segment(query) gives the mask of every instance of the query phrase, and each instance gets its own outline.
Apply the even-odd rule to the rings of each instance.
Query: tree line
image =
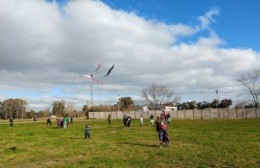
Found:
[[[36,111],[31,109],[30,111],[27,111],[26,106],[28,104],[25,100],[18,98],[12,99],[8,99],[1,102],[0,100],[0,118],[4,119],[11,118],[22,118],[26,119],[35,117],[39,118],[44,117],[48,117],[52,115],[58,116],[59,117],[70,116],[77,117],[82,116],[86,116],[88,119],[88,112],[92,112],[93,111],[97,112],[106,111],[115,111],[119,110],[122,111],[131,110],[135,110],[136,106],[134,106],[134,102],[131,97],[121,97],[119,100],[118,104],[110,105],[100,105],[88,107],[90,106],[84,104],[81,110],[77,110],[72,104],[68,103],[67,104],[64,100],[54,101],[53,100],[52,107],[45,110]]]
[[[2,103],[0,100],[0,117],[5,119],[8,118],[22,118],[43,117],[47,117],[51,115],[62,116],[78,116],[85,115],[88,119],[88,113],[93,111],[97,112],[104,111],[125,111],[140,110],[143,106],[147,106],[151,110],[162,110],[166,106],[176,106],[180,110],[185,109],[189,109],[222,108],[228,108],[233,104],[232,100],[227,98],[222,100],[215,99],[211,102],[204,101],[200,102],[193,101],[180,103],[180,97],[176,96],[175,91],[166,85],[160,85],[155,83],[150,86],[146,88],[144,88],[140,91],[144,101],[140,103],[136,103],[131,97],[122,97],[118,100],[117,104],[111,105],[103,105],[93,106],[83,105],[82,110],[76,110],[71,104],[67,103],[63,100],[55,101],[52,104],[52,108],[37,112],[33,110],[27,111],[26,108],[27,103],[25,100],[17,98],[4,100]],[[242,76],[236,81],[243,86],[244,92],[240,95],[247,95],[249,99],[248,103],[240,103],[235,106],[237,108],[258,108],[259,101],[260,95],[260,70],[257,70]]]

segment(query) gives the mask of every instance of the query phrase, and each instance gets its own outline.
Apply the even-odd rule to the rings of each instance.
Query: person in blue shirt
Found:
[[[85,131],[85,139],[89,138],[90,140],[90,125],[88,124],[86,124]]]

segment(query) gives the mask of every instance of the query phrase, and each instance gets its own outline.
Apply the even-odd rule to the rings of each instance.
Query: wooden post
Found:
[[[238,118],[238,109],[236,107],[236,118]]]
[[[184,116],[186,120],[186,110],[184,110]]]
[[[228,109],[227,107],[227,118],[229,118]]]
[[[202,109],[201,112],[201,119],[203,119],[202,113]]]
[[[194,108],[193,110],[193,120],[194,118]]]
[[[211,118],[211,112],[210,114],[211,110],[209,108],[209,118]]]
[[[247,118],[247,108],[245,109],[246,113],[246,120]]]

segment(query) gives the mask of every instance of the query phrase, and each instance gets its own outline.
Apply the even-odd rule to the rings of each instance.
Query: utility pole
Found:
[[[118,107],[118,112],[119,110],[119,97],[120,95],[118,93],[118,99],[117,103]]]
[[[219,91],[216,89],[217,100],[219,100],[219,96],[218,95]]]
[[[91,84],[91,104],[93,108],[93,88]]]

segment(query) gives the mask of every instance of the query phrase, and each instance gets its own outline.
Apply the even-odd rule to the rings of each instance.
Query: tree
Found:
[[[134,102],[131,97],[121,97],[119,100],[120,106],[120,108],[123,112],[125,110],[129,110],[130,106],[131,106],[135,103]]]
[[[0,118],[4,118],[4,107],[1,101],[0,103]]]
[[[211,103],[211,107],[214,108],[219,108],[220,102],[218,99],[213,99],[213,101]]]
[[[230,99],[225,99],[221,100],[221,103],[219,105],[220,108],[227,108],[231,106],[232,104],[232,100]]]
[[[28,118],[32,118],[38,114],[33,110],[32,109],[28,112],[26,112],[25,117]]]
[[[259,101],[260,97],[260,69],[255,71],[254,71],[241,76],[237,81],[244,87],[245,91],[246,92],[243,94],[249,95],[250,98],[251,96],[251,100],[254,105],[255,108],[259,107],[258,106]]]
[[[53,108],[52,109],[52,113],[53,115],[62,116],[64,115],[65,103],[65,101],[63,100],[59,100],[61,101],[54,101],[52,104]]]
[[[174,90],[169,88],[167,85],[159,85],[155,83],[150,86],[150,87],[142,89],[141,92],[142,96],[143,96],[150,107],[150,108],[155,109],[162,109],[164,105],[169,103],[172,102],[177,102],[178,99],[175,95],[175,98],[173,98],[174,94]]]
[[[82,110],[85,114],[86,118],[89,119],[89,115],[88,106],[86,105],[84,105],[82,109]]]
[[[4,118],[10,118],[8,117],[17,118],[23,118],[24,116],[25,115],[27,102],[26,101],[22,99],[17,98],[15,99],[8,99],[4,101],[3,101],[2,105],[4,110],[3,109],[4,113],[3,111]]]
[[[211,106],[211,104],[209,102],[205,101],[201,102],[198,102],[197,105],[198,110],[199,109],[204,109],[212,107]]]

